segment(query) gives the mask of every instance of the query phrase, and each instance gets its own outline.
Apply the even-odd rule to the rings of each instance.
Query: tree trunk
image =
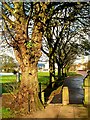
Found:
[[[55,61],[53,57],[53,75],[55,81]]]
[[[67,77],[67,70],[65,66],[65,77]]]
[[[63,70],[63,66],[62,68],[62,78],[64,74]]]
[[[12,105],[15,110],[25,112],[25,111],[27,112],[36,111],[42,109],[43,109],[43,105],[41,103],[38,95],[38,91],[39,87],[38,86],[37,67],[38,61],[41,55],[41,48],[42,38],[42,34],[41,30],[42,24],[39,22],[36,23],[38,24],[35,23],[32,35],[32,40],[28,42],[32,45],[28,47],[30,48],[28,48],[25,44],[25,42],[27,38],[26,37],[21,30],[21,28],[24,28],[24,25],[23,27],[17,26],[16,32],[17,31],[18,31],[16,35],[16,38],[18,41],[19,42],[17,50],[16,47],[14,50],[16,58],[17,59],[20,66],[21,71],[22,75],[22,79],[21,81],[20,88],[16,96],[16,97],[13,102]]]
[[[50,74],[49,83],[49,84],[52,89],[52,80],[53,74],[52,76],[53,72],[53,63],[52,59],[49,58],[49,76]]]
[[[60,82],[61,76],[61,67],[58,63],[58,79]]]
[[[53,56],[49,58],[49,70],[50,78],[49,82],[51,89],[52,87],[52,81],[53,83],[52,79],[54,78],[55,81],[55,64]]]
[[[14,103],[14,108],[15,110],[19,110],[23,112],[26,112],[24,111],[29,112],[34,111],[41,110],[43,107],[40,101],[38,94],[38,86],[37,71],[37,65],[35,64],[31,65],[30,67],[26,67],[25,70],[21,70],[22,72],[22,78],[19,90],[19,92],[18,92],[16,97],[13,103]]]

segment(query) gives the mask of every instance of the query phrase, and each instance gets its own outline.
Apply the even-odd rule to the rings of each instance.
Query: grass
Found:
[[[81,74],[77,74],[76,72],[69,72],[68,71],[67,76],[83,76]]]
[[[0,83],[6,83],[15,82],[16,80],[16,75],[11,75],[9,76],[0,76]]]
[[[3,107],[1,108],[0,109],[0,114],[1,112],[0,118],[14,118],[14,114],[13,113],[10,109],[11,108],[7,108]]]
[[[16,75],[8,75],[10,76],[6,75],[8,76],[0,76],[0,83],[9,83],[16,82]],[[49,79],[49,73],[47,72],[38,72],[38,78],[39,82],[46,84]],[[21,80],[21,77],[20,78]]]
[[[39,83],[46,84],[49,82],[49,72],[38,72],[38,79]]]

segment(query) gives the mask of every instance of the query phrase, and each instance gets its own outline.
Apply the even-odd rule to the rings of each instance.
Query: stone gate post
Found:
[[[88,75],[87,76],[84,80],[83,86],[84,92],[84,102],[83,100],[84,105],[90,105],[90,71],[88,71]]]
[[[68,105],[69,103],[69,92],[68,87],[63,87],[62,96],[62,104],[64,105]]]

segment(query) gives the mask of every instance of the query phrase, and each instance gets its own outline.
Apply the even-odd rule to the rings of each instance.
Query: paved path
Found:
[[[82,88],[84,76],[77,76],[75,77],[70,77],[66,78],[65,83],[64,81],[64,86],[67,86],[69,90],[69,102],[72,104],[82,104],[83,102],[83,94],[84,90],[83,92],[83,86]],[[62,99],[61,101],[62,97],[62,92],[59,94],[55,95],[52,101],[50,102],[54,104],[58,103],[62,103]]]
[[[84,93],[83,88],[83,81],[84,77],[82,76],[78,76],[76,77],[72,78],[74,77],[68,78],[66,79],[64,83],[64,86],[68,86],[70,97],[70,101],[69,102],[73,104],[74,102],[74,104],[78,104],[79,102],[79,104],[83,103],[83,91]]]
[[[87,71],[85,71],[81,70],[80,72],[80,70],[76,72],[79,74],[80,74],[85,77],[87,75]]]
[[[37,118],[35,119],[40,118],[46,118],[44,119],[49,118],[61,118],[60,120],[62,120],[62,118],[69,118],[74,118],[74,120],[77,120],[77,118],[81,118],[78,120],[82,120],[80,119],[84,118],[84,120],[89,120],[88,117],[88,109],[79,104],[79,105],[74,104],[73,106],[73,104],[71,105],[64,106],[61,104],[50,104],[42,111],[40,111],[35,113],[30,116],[31,115],[25,116],[28,118]]]

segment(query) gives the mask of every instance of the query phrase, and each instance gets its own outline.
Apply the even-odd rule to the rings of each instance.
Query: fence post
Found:
[[[18,71],[16,74],[16,78],[17,82],[20,82],[20,73]]]
[[[65,105],[69,104],[69,92],[68,87],[63,87],[62,96],[62,104]]]
[[[43,105],[45,103],[44,94],[44,92],[42,92],[41,94],[41,98]]]

